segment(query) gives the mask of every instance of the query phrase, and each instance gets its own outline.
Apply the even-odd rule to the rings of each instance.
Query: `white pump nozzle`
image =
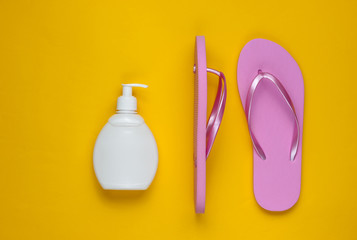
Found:
[[[142,84],[122,84],[123,88],[123,92],[122,96],[119,97],[117,103],[117,111],[136,111],[137,109],[137,101],[135,97],[133,96],[132,95],[132,87],[141,87],[146,88],[149,86]]]

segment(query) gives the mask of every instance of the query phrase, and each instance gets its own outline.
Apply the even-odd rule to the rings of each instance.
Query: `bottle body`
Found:
[[[104,189],[119,190],[144,190],[148,188],[155,176],[158,164],[158,151],[156,142],[152,133],[140,115],[133,113],[120,113],[112,116],[100,132],[95,145],[93,156],[93,161],[95,173],[99,182]]]

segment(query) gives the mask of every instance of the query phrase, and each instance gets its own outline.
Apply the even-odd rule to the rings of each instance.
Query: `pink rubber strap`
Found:
[[[269,73],[259,70],[257,75],[252,82],[248,93],[246,102],[245,113],[247,118],[249,131],[254,148],[257,153],[261,159],[265,160],[266,156],[262,148],[259,144],[257,140],[252,131],[251,122],[251,110],[254,93],[262,79],[267,79],[271,81],[277,88],[293,113],[295,120],[294,130],[292,144],[290,151],[290,159],[292,162],[295,158],[297,153],[299,142],[300,133],[299,130],[299,124],[295,109],[290,97],[286,90],[281,83],[276,77]]]
[[[208,158],[210,152],[212,147],[221,123],[223,116],[225,108],[227,95],[226,82],[226,80],[224,74],[215,70],[211,69],[208,68],[207,71],[215,74],[219,76],[219,83],[217,92],[214,104],[207,124],[206,133],[206,158]]]

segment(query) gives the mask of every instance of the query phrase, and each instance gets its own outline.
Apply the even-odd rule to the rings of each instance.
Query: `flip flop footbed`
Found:
[[[265,160],[261,159],[255,150],[253,150],[254,172],[254,194],[259,205],[268,210],[273,211],[280,211],[287,210],[295,204],[300,195],[301,175],[302,132],[303,124],[304,92],[304,87],[303,78],[299,67],[296,62],[286,50],[277,44],[268,40],[260,39],[254,39],[245,45],[239,56],[237,73],[238,87],[241,100],[243,106],[245,109],[247,95],[253,80],[257,75],[259,70],[272,74],[282,83],[289,95],[294,105],[299,124],[300,135],[298,151],[294,161],[290,161],[290,152],[293,136],[295,120],[291,110],[286,103],[276,86],[269,81],[264,79],[260,82],[254,94],[251,109],[251,129],[262,148],[266,156]]]

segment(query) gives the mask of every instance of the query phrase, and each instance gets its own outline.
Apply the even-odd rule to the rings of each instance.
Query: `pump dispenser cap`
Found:
[[[137,99],[133,96],[132,95],[132,87],[141,87],[146,88],[149,86],[142,84],[122,84],[123,88],[122,96],[119,97],[117,103],[117,111],[136,111],[137,109]]]

